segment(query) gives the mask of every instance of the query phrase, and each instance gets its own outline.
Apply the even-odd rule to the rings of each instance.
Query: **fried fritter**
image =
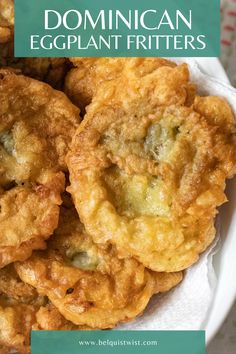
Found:
[[[54,88],[58,89],[62,89],[64,84],[64,80],[67,73],[70,68],[69,61],[65,58],[18,58],[14,57],[14,43],[15,42],[11,41],[0,45],[1,56],[0,59],[0,67],[5,68],[10,68],[16,71],[16,73],[21,73],[25,75],[38,80],[43,81],[49,84]]]
[[[16,350],[20,353],[29,353],[30,339],[30,331],[32,326],[36,320],[35,315],[36,313],[44,302],[44,298],[39,296],[34,288],[29,285],[22,282],[15,271],[13,266],[10,265],[0,270],[0,344],[10,349]]]
[[[78,327],[63,318],[63,317],[53,305],[49,303],[47,297],[39,296],[35,289],[29,285],[22,282],[18,276],[13,266],[10,265],[0,270],[0,345],[3,345],[7,354],[12,349],[22,354],[30,353],[30,335],[31,329],[44,330],[65,330],[78,329]]]
[[[1,0],[0,5],[0,43],[5,43],[11,40],[13,36],[14,16],[14,1],[12,0]]]
[[[154,293],[168,291],[182,280],[182,273],[155,273],[147,270],[135,260],[130,258],[121,261],[117,258],[115,250],[111,247],[105,248],[97,247],[85,232],[74,209],[62,207],[59,227],[49,241],[47,251],[34,253],[31,258],[24,262],[15,264],[17,271],[22,280],[37,288],[38,292],[47,296],[64,317],[75,324],[100,329],[115,327],[116,323],[132,320],[144,310],[150,298]]]
[[[46,306],[40,307],[33,305],[16,304],[12,305],[8,305],[0,303],[0,341],[5,347],[16,350],[21,354],[26,354],[30,353],[30,334],[32,329],[43,330],[48,330],[73,329],[74,325],[72,324],[67,326],[67,322],[54,307],[52,313],[52,310]],[[61,328],[60,324],[65,321],[66,325]],[[53,327],[51,328],[50,324],[53,324]],[[41,325],[46,326],[41,328]]]
[[[46,82],[56,89],[62,89],[64,83],[64,79],[66,74],[70,68],[69,60],[65,58],[18,58],[14,57],[14,4],[13,0],[1,0],[0,5],[0,67],[5,69],[9,67],[25,75],[38,80]]]
[[[60,195],[64,188],[64,175],[63,171],[67,171],[65,158],[71,138],[80,120],[79,111],[67,98],[63,93],[53,90],[50,86],[32,79],[16,75],[8,70],[0,70],[0,205],[1,209],[0,216],[0,267],[16,260],[23,260],[30,256],[33,249],[41,249],[45,247],[44,240],[49,237],[57,226],[61,201]]]
[[[45,306],[41,306],[37,312],[36,315],[36,322],[33,324],[32,329],[35,330],[79,330],[88,329],[88,328],[76,326],[75,324],[65,319],[58,310],[55,306],[50,303],[49,303]]]
[[[227,102],[219,97],[207,97],[191,96],[192,104],[189,104],[189,84],[189,73],[187,64],[174,67],[161,67],[141,77],[123,75],[120,79],[104,82],[101,86],[89,107],[84,120],[73,139],[72,147],[67,159],[70,172],[71,186],[69,190],[72,194],[78,212],[87,232],[91,235],[96,243],[108,243],[116,245],[119,255],[123,257],[133,256],[147,267],[159,272],[184,270],[198,260],[199,254],[205,250],[215,237],[214,218],[217,212],[217,207],[226,201],[224,191],[226,178],[232,177],[236,169],[236,128],[234,116]]]
[[[0,353],[3,354],[10,354],[11,353],[11,349],[6,347],[7,346],[4,346],[0,345]]]
[[[92,99],[102,82],[114,79],[120,76],[124,70],[131,69],[130,72],[133,75],[142,76],[163,65],[172,67],[176,64],[167,60],[160,58],[69,58],[75,67],[67,74],[65,82],[65,91],[67,95],[75,105],[76,104],[84,113],[85,108],[92,100]]]

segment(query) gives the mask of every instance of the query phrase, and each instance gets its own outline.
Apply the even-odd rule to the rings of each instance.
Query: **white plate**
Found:
[[[206,331],[206,340],[208,344],[212,340],[227,316],[236,297],[236,218],[236,179],[227,182],[226,194],[228,195],[229,202],[220,208],[221,222],[221,228],[220,232],[221,236],[220,246],[219,250],[213,259],[213,263],[217,278],[217,286],[213,301],[213,303],[208,316],[205,327]],[[229,84],[229,80],[223,68],[218,59],[214,58],[196,58],[196,60],[203,71],[209,75],[213,76]]]

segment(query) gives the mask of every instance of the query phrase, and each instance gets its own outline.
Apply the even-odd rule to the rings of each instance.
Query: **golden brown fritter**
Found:
[[[87,232],[91,235],[96,243],[115,244],[121,257],[133,256],[147,267],[159,272],[183,270],[194,263],[215,237],[214,218],[217,212],[217,207],[226,201],[224,191],[226,178],[232,177],[236,169],[236,128],[234,116],[227,102],[219,97],[190,97],[191,86],[187,64],[174,67],[161,67],[141,77],[130,76],[130,70],[118,79],[103,83],[89,107],[84,120],[73,139],[72,147],[68,157],[71,185],[70,190],[78,212]]]
[[[32,257],[23,263],[16,263],[17,271],[22,280],[37,288],[38,292],[47,296],[64,317],[75,324],[99,329],[114,327],[117,323],[131,320],[143,312],[151,296],[155,293],[168,291],[182,280],[182,273],[155,273],[147,270],[135,260],[131,258],[123,260],[118,259],[115,251],[112,247],[104,248],[98,248],[86,234],[75,210],[62,207],[59,226],[54,235],[49,241],[47,251],[35,253]]]
[[[0,5],[0,68],[6,68],[10,67],[18,72],[35,79],[46,82],[56,89],[62,89],[64,82],[65,76],[70,67],[69,61],[65,58],[18,58],[14,57],[14,4],[13,0],[1,0]]]
[[[30,77],[43,81],[49,84],[53,87],[57,89],[61,89],[63,88],[65,76],[69,69],[69,65],[67,59],[63,58],[19,58],[7,64],[14,68],[20,69],[23,74]]]
[[[0,353],[3,354],[10,354],[11,353],[11,349],[6,347],[7,346],[4,346],[0,345]]]
[[[63,317],[55,306],[50,303],[49,303],[45,306],[41,306],[37,312],[36,315],[36,322],[33,324],[32,329],[35,330],[78,330],[87,329],[89,328],[80,327],[67,320]]]
[[[51,305],[41,306],[20,304],[8,305],[0,303],[0,341],[4,346],[6,348],[17,350],[17,353],[24,354],[30,354],[30,336],[31,330],[74,330],[79,328],[63,318],[56,308]]]
[[[1,0],[0,3],[0,43],[5,43],[11,40],[13,36],[14,16],[14,1],[12,0]]]
[[[78,327],[63,318],[63,317],[53,305],[49,303],[47,297],[39,296],[35,289],[29,285],[22,282],[16,272],[13,265],[10,265],[0,270],[0,345],[3,345],[7,354],[12,349],[22,354],[30,353],[30,335],[31,329],[38,330],[67,330],[78,329]]]
[[[29,285],[22,282],[18,276],[12,264],[0,270],[0,344],[7,348],[16,350],[20,353],[30,353],[30,331],[32,326],[36,320],[35,314],[39,310],[40,306],[44,304],[45,300],[44,298],[39,296],[34,288]]]
[[[0,267],[16,260],[23,260],[30,256],[33,249],[41,249],[45,247],[44,240],[49,237],[57,226],[61,201],[60,195],[64,188],[64,171],[66,171],[65,158],[71,138],[80,120],[79,111],[67,98],[63,93],[53,90],[50,86],[23,76],[18,76],[8,70],[0,70],[0,209]]]
[[[0,270],[0,300],[2,304],[4,301],[9,304],[17,304],[22,303],[30,305],[31,304],[36,304],[36,299],[39,306],[43,301],[43,299],[39,297],[36,290],[31,286],[22,282],[16,272],[13,264],[11,264],[1,269]]]
[[[65,58],[18,58],[14,57],[14,43],[15,42],[11,41],[6,43],[0,44],[0,49],[1,53],[0,60],[0,67],[5,68],[9,68],[13,69],[17,73],[21,73],[32,78],[45,82],[49,84],[54,88],[58,89],[62,89],[64,84],[64,80],[67,73],[70,68],[70,62]]]
[[[93,97],[100,86],[102,82],[114,79],[120,76],[125,69],[130,68],[131,74],[136,75],[141,77],[146,74],[159,67],[164,65],[173,67],[175,64],[167,60],[160,58],[70,58],[70,60],[75,67],[76,68],[71,69],[66,77],[65,84],[65,92],[74,104],[75,104],[84,112],[86,106],[91,102]]]

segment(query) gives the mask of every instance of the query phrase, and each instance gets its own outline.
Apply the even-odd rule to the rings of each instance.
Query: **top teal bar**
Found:
[[[147,0],[140,2],[133,0],[120,1],[110,0],[101,0],[97,1],[91,0],[42,0],[35,2],[31,0],[15,0],[15,57],[22,57],[155,57],[159,56],[172,57],[215,57],[220,55],[220,0]]]

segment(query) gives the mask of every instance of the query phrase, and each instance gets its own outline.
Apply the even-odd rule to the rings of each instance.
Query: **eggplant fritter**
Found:
[[[44,305],[45,299],[39,296],[34,288],[29,285],[22,282],[15,271],[13,265],[10,265],[0,270],[0,344],[7,348],[10,352],[11,349],[17,350],[21,354],[30,353],[30,331],[33,325],[36,321],[36,314],[40,307],[40,306]]]
[[[26,76],[45,82],[49,84],[56,89],[62,89],[64,85],[64,80],[67,73],[70,68],[69,61],[65,58],[24,58],[14,57],[14,41],[13,40],[2,44],[0,42],[0,49],[1,53],[0,60],[0,67],[3,68],[11,69],[17,73],[21,73]]]
[[[1,0],[0,5],[0,43],[5,43],[11,40],[12,40],[13,36],[14,18],[14,1],[12,0]]]
[[[12,68],[17,72],[35,79],[46,82],[56,89],[62,89],[64,84],[64,79],[70,67],[69,61],[65,58],[18,58],[14,57],[14,0],[1,0],[0,5],[0,68]]]
[[[3,345],[7,354],[15,350],[21,354],[26,354],[30,353],[30,333],[32,329],[36,330],[72,330],[79,328],[63,318],[63,317],[53,305],[49,303],[47,298],[39,295],[35,289],[29,285],[22,282],[16,272],[13,265],[10,265],[0,270],[0,346]],[[0,347],[0,352],[2,353],[2,348]]]
[[[163,66],[140,77],[130,74],[130,69],[123,73],[119,79],[103,82],[88,108],[85,118],[74,137],[67,161],[69,166],[71,185],[69,189],[72,195],[78,212],[87,232],[96,243],[108,243],[116,246],[120,257],[134,257],[150,269],[160,272],[180,271],[190,266],[197,261],[199,254],[207,248],[215,237],[214,218],[217,213],[217,207],[226,201],[224,191],[226,178],[232,177],[236,170],[236,129],[235,118],[228,103],[220,97],[201,97],[193,95],[187,64],[174,67]]]
[[[45,247],[45,240],[52,234],[58,223],[59,209],[61,202],[60,194],[64,189],[64,173],[67,169],[65,162],[65,156],[68,150],[68,146],[80,120],[79,111],[62,92],[53,90],[50,86],[35,80],[15,74],[6,70],[0,70],[0,267],[16,260],[23,260],[30,256],[33,249],[41,249]]]
[[[168,291],[182,280],[182,273],[156,273],[147,270],[135,260],[131,258],[123,260],[118,259],[115,251],[112,247],[104,248],[98,248],[84,230],[74,209],[62,207],[59,226],[48,242],[47,251],[34,253],[26,262],[16,264],[17,271],[21,279],[36,288],[39,293],[47,296],[54,305],[66,319],[78,325],[101,329],[114,327],[117,323],[131,320],[143,312],[151,296],[155,293]]]
[[[74,66],[74,68],[70,70],[66,77],[65,84],[65,92],[72,102],[78,106],[84,112],[86,106],[91,102],[93,97],[100,86],[102,82],[111,80],[120,77],[123,71],[129,68],[132,75],[142,76],[163,65],[174,67],[174,63],[162,58],[70,58],[70,60]]]

